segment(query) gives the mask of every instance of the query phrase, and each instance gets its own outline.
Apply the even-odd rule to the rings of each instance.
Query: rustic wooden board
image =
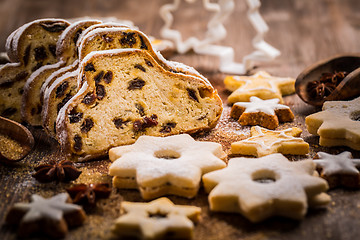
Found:
[[[296,77],[307,66],[318,60],[329,57],[335,54],[360,52],[360,1],[354,0],[273,0],[264,2],[261,11],[271,30],[265,39],[282,51],[282,55],[271,63],[259,63],[254,71],[258,69],[265,70],[274,75]],[[240,215],[234,214],[212,213],[209,209],[205,192],[201,189],[197,196],[190,200],[178,197],[169,196],[177,204],[188,204],[202,207],[202,221],[195,227],[195,239],[358,239],[360,222],[360,191],[337,189],[329,191],[333,201],[324,209],[310,209],[304,221],[296,221],[280,218],[272,218],[258,224],[253,224]],[[132,0],[120,1],[99,1],[91,0],[83,1],[0,0],[0,50],[4,52],[4,45],[7,35],[17,27],[35,18],[52,17],[67,18],[85,16],[113,16],[123,19],[130,19],[145,33],[157,36],[162,25],[162,21],[158,15],[158,10],[161,5],[170,1],[136,1]],[[4,224],[5,215],[14,203],[20,201],[28,201],[31,194],[38,193],[47,197],[63,191],[72,184],[40,184],[31,176],[34,166],[53,159],[58,160],[62,158],[57,143],[47,137],[41,129],[31,129],[35,137],[36,143],[34,150],[25,160],[12,167],[0,165],[0,239],[16,239],[16,229]],[[230,142],[248,137],[250,127],[241,127],[236,121],[229,119],[229,107],[225,101],[229,93],[224,88],[223,81],[224,75],[217,70],[218,62],[216,58],[189,53],[171,56],[171,60],[179,61],[194,67],[208,78],[218,90],[224,102],[224,111],[222,119],[214,130],[204,136],[196,136],[201,140],[210,140],[220,142],[229,154]],[[139,193],[135,191],[113,189],[111,198],[100,201],[95,209],[87,209],[88,219],[84,226],[71,230],[65,239],[111,239],[110,230],[112,223],[119,215],[120,204],[122,200],[133,201],[141,201]],[[333,148],[318,147],[318,137],[311,136],[306,130],[304,117],[319,110],[302,102],[296,95],[285,96],[285,103],[289,105],[297,117],[294,122],[281,125],[279,129],[296,126],[304,130],[302,136],[310,145],[311,153],[306,156],[291,157],[292,160],[311,158],[319,151],[334,153],[350,150],[354,157],[360,158],[360,152],[343,147]],[[245,17],[246,6],[245,1],[236,1],[236,11],[227,22],[228,37],[220,44],[235,47],[237,59],[251,51],[250,39],[254,36],[254,32]],[[209,14],[201,7],[200,0],[194,5],[183,4],[186,9],[174,13],[175,19],[175,28],[202,36],[201,31],[205,29]],[[76,183],[106,182],[111,183],[111,177],[106,174],[110,160],[104,160],[77,164],[82,173]]]

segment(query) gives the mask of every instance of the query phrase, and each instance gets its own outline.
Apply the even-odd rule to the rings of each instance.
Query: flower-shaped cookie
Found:
[[[267,99],[278,98],[282,104],[283,102],[282,95],[286,95],[291,94],[295,92],[295,79],[291,78],[285,78],[275,77],[263,71],[260,71],[255,74],[251,76],[227,76],[224,80],[225,87],[229,90],[234,92],[228,97],[228,103],[243,102],[249,101],[251,96],[256,96],[262,99]]]
[[[47,199],[35,194],[31,196],[32,201],[29,203],[16,203],[7,215],[6,220],[8,224],[19,224],[19,236],[24,237],[30,236],[34,233],[42,232],[51,237],[59,238],[60,237],[64,237],[68,231],[68,227],[80,226],[84,221],[86,217],[85,213],[81,207],[67,202],[69,198],[68,194],[62,193]]]
[[[250,102],[236,102],[233,106],[230,113],[231,117],[237,119],[241,125],[259,125],[266,128],[270,129],[274,129],[279,126],[279,122],[288,122],[294,120],[294,115],[289,107],[285,105],[279,103],[280,100],[276,98],[275,99],[263,100],[257,97],[253,96],[250,98]]]
[[[324,194],[328,187],[326,181],[319,177],[314,176],[315,164],[312,160],[306,160],[294,162],[290,162],[281,154],[274,154],[259,158],[234,158],[230,160],[226,168],[203,175],[204,186],[206,191],[210,193],[208,197],[211,211],[232,212],[236,212],[240,213],[253,222],[258,222],[275,215],[298,219],[303,218],[307,211],[308,204],[315,198]],[[325,204],[331,199],[327,195],[327,201],[322,202]]]
[[[360,173],[358,169],[360,166],[360,159],[352,159],[352,156],[350,152],[346,151],[341,153],[337,155],[333,155],[323,152],[318,152],[317,155],[318,159],[314,159],[314,161],[317,165],[317,168],[320,169],[320,176],[327,180],[331,189],[338,186],[342,186],[350,188],[360,188]]]
[[[110,160],[114,161],[110,167],[109,172],[111,176],[115,176],[113,179],[114,186],[120,188],[139,188],[144,199],[151,199],[170,194],[192,198],[197,194],[202,175],[208,172],[223,168],[227,165],[223,160],[226,156],[220,144],[211,142],[199,142],[194,140],[190,135],[183,134],[166,137],[155,137],[143,135],[132,145],[116,147],[110,150],[109,155]]]
[[[161,239],[176,238],[187,239],[192,238],[194,225],[193,222],[197,222],[200,218],[201,209],[199,207],[175,205],[167,198],[164,197],[148,203],[144,203],[122,202],[121,207],[122,215],[116,220],[112,231],[118,236],[131,237],[137,237],[143,239]]]
[[[350,101],[327,101],[324,103],[322,111],[313,114],[306,117],[305,122],[309,133],[320,136],[319,143],[320,145],[329,147],[334,146],[347,146],[356,150],[360,150],[360,97]]]
[[[258,126],[251,127],[251,137],[231,144],[231,152],[234,154],[251,155],[259,157],[267,155],[274,153],[291,154],[296,155],[303,155],[309,153],[309,144],[299,137],[302,132],[302,130],[296,127],[290,128],[284,130],[276,131],[269,130]]]

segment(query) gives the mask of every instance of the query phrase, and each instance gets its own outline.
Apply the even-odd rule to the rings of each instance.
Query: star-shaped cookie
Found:
[[[360,188],[360,174],[358,168],[360,168],[360,159],[352,159],[351,152],[346,151],[337,155],[333,155],[323,152],[317,152],[317,159],[313,159],[317,166],[320,170],[320,176],[327,180],[331,189],[338,186],[342,186],[350,188]]]
[[[230,115],[232,118],[237,119],[241,125],[259,125],[266,128],[270,129],[274,129],[279,126],[279,122],[288,122],[294,120],[294,115],[289,107],[285,105],[279,103],[280,100],[276,98],[267,100],[263,100],[257,97],[253,96],[250,98],[250,102],[236,102],[232,107]]]
[[[46,199],[36,194],[32,195],[30,203],[16,203],[12,208],[8,214],[6,220],[10,224],[19,224],[19,236],[26,237],[38,232],[42,232],[52,237],[64,237],[68,231],[68,227],[80,226],[85,221],[86,215],[81,206],[73,204],[67,202],[69,198],[68,194],[64,193],[61,193],[50,198]]]
[[[251,137],[231,144],[231,150],[232,154],[252,155],[255,156],[260,157],[274,153],[290,154],[295,155],[303,155],[309,153],[309,144],[299,137],[302,132],[302,130],[296,127],[290,128],[284,130],[276,131],[269,130],[258,126],[251,127]]]
[[[330,147],[335,146],[347,146],[356,150],[360,150],[360,97],[350,101],[326,101],[323,106],[322,111],[310,115],[306,117],[305,122],[309,133],[320,136],[319,143],[322,146]]]
[[[274,154],[259,158],[236,158],[230,159],[227,167],[204,175],[203,180],[206,192],[210,192],[208,199],[211,211],[232,212],[240,213],[253,222],[258,222],[263,220],[272,216],[282,216],[297,219],[302,219],[307,211],[308,205],[312,199],[318,196],[323,196],[328,188],[326,181],[319,177],[313,176],[315,169],[315,163],[311,160],[307,160],[291,162],[281,154]],[[325,205],[330,199],[328,195],[327,201],[323,202]]]
[[[200,218],[201,209],[199,207],[191,206],[175,205],[167,198],[163,197],[148,203],[144,203],[122,202],[121,207],[122,215],[116,220],[112,231],[118,236],[131,237],[137,237],[143,239],[162,239],[175,238],[188,239],[192,238],[194,225],[193,222],[197,222]]]
[[[114,186],[120,188],[138,188],[141,194],[144,199],[153,199],[164,195],[171,194],[191,198],[196,195],[199,187],[202,175],[208,172],[223,168],[227,165],[223,160],[226,156],[220,144],[211,142],[203,142],[195,141],[189,134],[183,134],[166,137],[156,137],[143,135],[132,145],[116,147],[109,151],[109,157],[113,162],[109,169],[109,175],[114,176],[113,180]]]
[[[282,95],[287,95],[291,94],[295,92],[295,79],[291,78],[284,78],[271,76],[271,75],[264,71],[260,71],[255,74],[251,76],[227,76],[224,80],[225,87],[232,92],[228,99],[228,103],[243,102],[248,102],[251,96],[256,96],[262,99],[267,99],[278,98],[282,104],[283,102]]]

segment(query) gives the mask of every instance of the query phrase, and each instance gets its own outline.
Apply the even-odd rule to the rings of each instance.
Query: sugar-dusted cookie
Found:
[[[193,237],[193,230],[194,226],[193,222],[199,222],[201,210],[199,207],[191,206],[174,205],[168,198],[163,197],[148,203],[121,202],[121,211],[123,215],[116,220],[113,229],[114,234],[120,237],[136,237],[142,239],[189,239]]]
[[[270,129],[274,129],[279,126],[279,122],[286,122],[293,121],[294,115],[289,107],[285,105],[279,104],[280,100],[276,98],[267,100],[263,100],[255,96],[250,97],[250,102],[236,102],[233,106],[230,113],[230,117],[237,119],[241,125],[259,125],[266,128]]]
[[[141,136],[133,145],[123,146],[111,149],[109,153],[110,160],[115,161],[109,168],[110,175],[114,176],[113,183],[115,187],[122,188],[139,188],[144,199],[151,199],[165,195],[170,194],[192,198],[197,194],[202,175],[208,172],[223,168],[227,165],[223,160],[226,156],[220,144],[211,142],[197,142],[189,135],[184,134],[160,138],[162,137]]]
[[[330,147],[335,146],[347,146],[356,150],[360,150],[360,97],[350,101],[326,101],[323,106],[322,111],[310,115],[306,117],[305,122],[309,133],[320,136],[319,143],[322,146]]]
[[[318,152],[316,158],[319,158],[313,160],[317,165],[317,167],[320,171],[320,176],[327,180],[331,189],[338,186],[342,186],[350,188],[360,188],[360,173],[358,169],[360,166],[360,159],[352,159],[352,156],[350,152],[346,151],[341,153],[337,155],[333,155],[323,152]]]
[[[65,193],[61,193],[59,194],[47,199],[35,194],[30,198],[33,200],[29,203],[16,203],[11,209],[7,215],[6,220],[9,224],[19,225],[18,231],[19,237],[27,237],[35,233],[43,233],[54,238],[60,238],[65,236],[68,231],[68,227],[73,227],[82,225],[86,217],[85,213],[81,207],[74,204],[68,203],[69,195]]]
[[[260,71],[255,74],[251,76],[228,76],[224,79],[225,87],[229,90],[233,92],[228,98],[228,103],[243,102],[249,101],[251,96],[256,96],[262,99],[267,99],[278,98],[282,104],[283,102],[282,95],[287,95],[291,94],[295,92],[295,79],[291,78],[285,78],[275,77],[263,71]]]
[[[203,181],[206,192],[210,192],[209,197],[210,210],[215,211],[240,213],[253,222],[258,222],[263,220],[272,216],[282,216],[297,219],[302,219],[306,213],[309,203],[313,201],[318,205],[319,203],[326,204],[330,201],[329,196],[324,193],[328,188],[326,181],[319,177],[314,176],[315,164],[312,160],[307,160],[291,162],[281,154],[273,154],[260,158],[234,158],[230,160],[226,168],[203,175]],[[318,201],[322,199],[326,201]]]
[[[252,155],[259,157],[275,153],[289,154],[296,155],[303,155],[309,153],[309,144],[299,137],[302,132],[302,130],[296,127],[290,128],[284,130],[276,131],[269,130],[258,126],[251,127],[251,137],[231,144],[231,150],[232,154]]]

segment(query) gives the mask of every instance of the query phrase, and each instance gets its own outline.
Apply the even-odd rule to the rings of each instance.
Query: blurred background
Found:
[[[263,0],[260,12],[270,28],[265,40],[281,51],[282,55],[269,65],[265,62],[265,67],[276,70],[277,66],[287,64],[294,68],[282,68],[285,73],[293,76],[299,73],[306,64],[340,53],[360,52],[360,0]],[[163,22],[159,15],[159,10],[162,5],[173,2],[173,0],[44,0],[0,0],[0,51],[4,51],[6,38],[14,30],[25,23],[35,19],[48,17],[65,18],[75,18],[87,16],[94,17],[114,17],[133,21],[142,32],[160,38],[160,32]],[[246,17],[247,6],[245,0],[235,0],[235,10],[225,23],[228,35],[220,44],[233,47],[236,52],[236,59],[240,61],[243,56],[252,51],[251,40],[255,33]],[[184,39],[192,35],[201,38],[206,30],[206,25],[212,14],[202,7],[202,0],[197,0],[191,4],[183,0],[180,5],[180,10],[173,12],[174,20],[173,28],[182,31]],[[206,72],[216,64],[217,58],[203,58],[199,55],[196,64],[202,61],[209,61],[209,63],[198,66]],[[188,64],[194,64],[183,57],[182,61]],[[174,55],[174,60],[180,60]]]

